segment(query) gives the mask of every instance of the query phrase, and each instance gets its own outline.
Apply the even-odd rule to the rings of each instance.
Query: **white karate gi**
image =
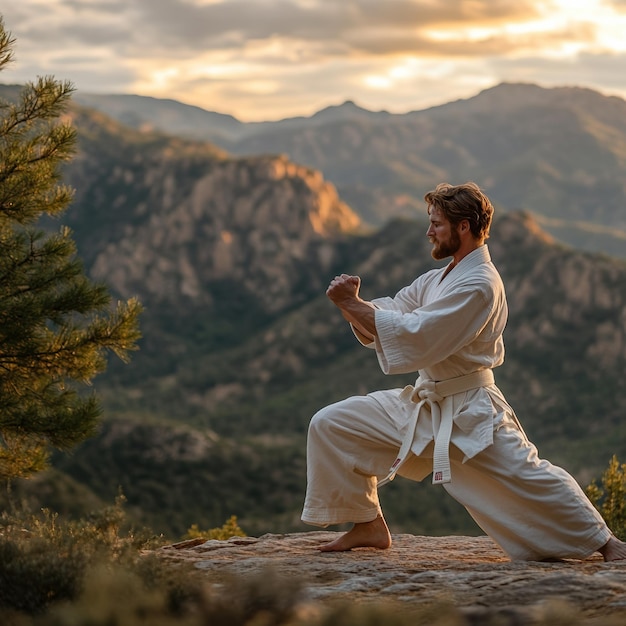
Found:
[[[566,471],[538,458],[536,448],[528,441],[512,409],[494,383],[452,395],[440,401],[441,413],[449,412],[452,422],[449,452],[450,480],[442,486],[463,505],[481,528],[496,541],[512,559],[585,558],[607,543],[611,534],[604,521],[574,479]],[[445,268],[429,271],[393,297],[374,299],[377,339],[368,346],[374,348],[383,373],[394,374],[418,371],[421,381],[445,381],[501,365],[504,359],[503,333],[508,313],[503,284],[485,244],[462,259],[447,275]],[[303,522],[321,526],[350,522],[368,522],[381,513],[377,492],[378,482],[387,476],[405,437],[411,450],[397,473],[419,482],[433,471],[433,454],[440,426],[426,402],[416,414],[416,402],[400,398],[401,389],[392,389],[346,399],[322,409],[311,419],[307,447],[307,491],[302,517]]]

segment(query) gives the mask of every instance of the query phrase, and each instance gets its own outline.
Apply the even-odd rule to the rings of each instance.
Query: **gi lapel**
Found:
[[[482,264],[487,263],[491,261],[490,254],[486,245],[483,245],[478,248],[467,255],[454,267],[444,277],[447,267],[441,270],[442,277],[438,281],[433,290],[431,301],[435,300],[449,292],[454,290],[457,285],[470,273]]]

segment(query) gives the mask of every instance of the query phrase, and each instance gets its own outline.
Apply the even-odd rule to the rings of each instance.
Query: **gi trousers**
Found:
[[[528,441],[514,419],[506,415],[494,428],[494,443],[463,463],[463,454],[454,445],[450,446],[452,481],[442,486],[463,505],[482,530],[494,540],[512,560],[540,560],[550,558],[586,558],[608,542],[611,534],[605,522],[574,479],[565,470],[539,458],[536,447]],[[372,396],[355,396],[324,408],[314,416],[309,427],[307,446],[307,490],[302,517],[303,522],[319,526],[349,522],[369,522],[381,514],[376,482],[386,476],[402,442],[402,435],[394,418]],[[397,474],[419,481],[432,472],[432,443],[419,456],[412,454]]]

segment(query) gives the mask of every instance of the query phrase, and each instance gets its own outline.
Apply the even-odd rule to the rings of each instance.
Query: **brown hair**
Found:
[[[438,208],[454,227],[464,220],[468,220],[472,234],[477,239],[484,242],[489,236],[489,232],[494,209],[490,200],[474,182],[468,182],[457,186],[446,183],[441,183],[433,190],[428,192],[424,197],[429,206],[429,212],[431,206]]]

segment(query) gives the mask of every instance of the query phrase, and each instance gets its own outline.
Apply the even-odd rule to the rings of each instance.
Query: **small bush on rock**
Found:
[[[602,516],[611,530],[619,538],[626,541],[626,464],[620,464],[616,456],[613,456],[608,467],[603,474],[600,487],[594,481],[587,487],[586,494]]]
[[[232,537],[245,537],[246,533],[238,526],[237,516],[231,516],[224,524],[222,527],[220,527],[208,530],[200,530],[197,524],[193,524],[187,531],[183,538],[184,540],[191,539],[222,540],[226,540]]]

